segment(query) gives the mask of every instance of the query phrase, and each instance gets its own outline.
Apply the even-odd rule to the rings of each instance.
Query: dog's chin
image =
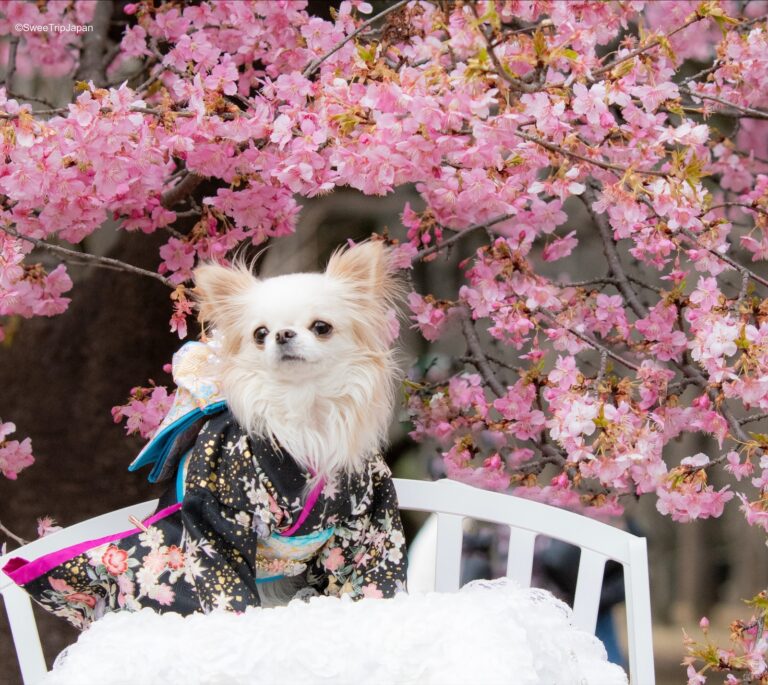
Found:
[[[299,355],[286,353],[281,355],[278,359],[278,364],[287,364],[308,363],[306,359]]]
[[[314,360],[312,360],[299,353],[286,351],[274,357],[269,365],[268,374],[274,374],[277,378],[288,379],[295,379],[298,377],[313,377],[321,371],[321,364]]]

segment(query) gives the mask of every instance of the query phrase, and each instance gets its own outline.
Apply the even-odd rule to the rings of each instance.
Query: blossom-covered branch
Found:
[[[146,270],[116,259],[69,249],[34,238],[22,235],[13,229],[0,226],[0,230],[13,237],[29,243],[38,248],[56,255],[66,261],[80,264],[85,263],[101,268],[127,272],[157,280],[175,290],[176,284],[156,272]]]

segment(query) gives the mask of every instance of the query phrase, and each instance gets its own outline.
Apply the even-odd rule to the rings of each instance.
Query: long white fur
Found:
[[[211,264],[200,267],[195,274],[201,317],[205,324],[213,326],[222,343],[223,392],[236,419],[252,434],[278,440],[299,464],[317,474],[313,480],[332,477],[338,471],[356,471],[385,444],[393,409],[398,372],[392,347],[389,312],[398,293],[398,285],[389,268],[387,249],[380,243],[371,241],[334,255],[325,273],[286,275],[260,281],[241,265],[230,268]],[[297,333],[291,347],[305,361],[280,361],[281,347],[273,340],[274,332],[289,328]],[[314,320],[326,321],[335,327],[327,339],[315,335],[309,328]],[[264,347],[257,346],[252,335],[258,326],[266,326],[270,332]]]

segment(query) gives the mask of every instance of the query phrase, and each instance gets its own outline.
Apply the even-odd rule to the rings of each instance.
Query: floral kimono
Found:
[[[131,465],[132,470],[154,463],[149,480],[171,480],[171,486],[161,498],[156,513],[125,531],[62,549],[36,560],[12,559],[3,570],[48,610],[82,628],[108,611],[123,610],[134,611],[144,607],[187,614],[221,608],[237,611],[261,604],[259,588],[281,579],[293,579],[289,586],[334,596],[388,597],[405,588],[405,543],[391,473],[380,456],[370,460],[359,474],[340,474],[331,482],[320,482],[307,492],[312,477],[275,443],[248,435],[238,424],[222,400],[215,380],[215,349],[202,343],[187,343],[174,358],[174,375],[178,388],[174,405],[155,436]]]

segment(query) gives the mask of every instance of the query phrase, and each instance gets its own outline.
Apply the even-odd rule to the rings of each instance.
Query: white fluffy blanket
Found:
[[[43,681],[45,685],[96,683],[100,685],[252,685],[257,683],[410,685],[489,684],[530,685],[626,685],[628,679],[620,668],[607,662],[604,648],[596,638],[572,627],[570,609],[547,592],[520,588],[507,578],[497,581],[476,581],[454,594],[402,594],[391,600],[351,601],[317,596],[306,603],[296,599],[285,607],[267,609],[253,608],[240,615],[224,612],[184,617],[174,614],[157,615],[147,608],[137,613],[107,614],[61,654],[53,671]]]

